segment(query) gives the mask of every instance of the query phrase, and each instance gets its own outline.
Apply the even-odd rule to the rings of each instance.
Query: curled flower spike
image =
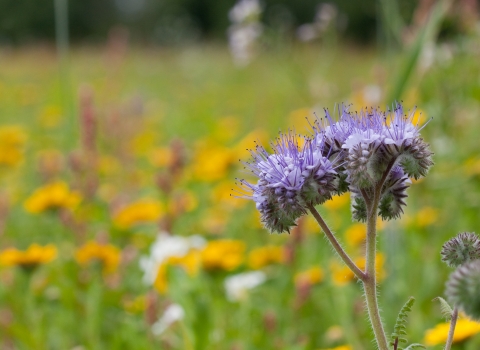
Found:
[[[404,200],[407,196],[406,191],[411,182],[408,178],[412,177],[416,179],[426,175],[429,169],[433,164],[432,158],[433,154],[420,136],[421,127],[413,123],[414,111],[406,115],[401,104],[397,104],[393,111],[382,112],[377,109],[364,109],[358,112],[349,112],[347,108],[342,105],[336,123],[327,111],[324,119],[320,119],[313,127],[315,140],[319,143],[320,139],[327,145],[331,147],[332,152],[337,152],[338,161],[340,165],[337,169],[339,183],[337,187],[339,194],[348,187],[352,193],[352,212],[355,219],[362,221],[366,220],[366,206],[364,194],[372,194],[379,184],[381,188],[379,214],[385,220],[399,218],[403,212]]]
[[[273,232],[280,232],[289,231],[290,227],[295,226],[295,220],[306,213],[307,206],[320,204],[329,199],[336,190],[336,172],[333,165],[335,161],[331,161],[323,155],[323,145],[314,145],[310,139],[303,139],[303,146],[299,143],[296,135],[291,133],[280,135],[272,146],[274,153],[269,153],[261,146],[257,146],[255,151],[251,151],[253,161],[245,164],[258,178],[257,184],[250,183],[243,179],[239,181],[252,193],[244,197],[254,200],[261,215],[261,220],[268,229]]]
[[[450,302],[456,306],[466,314],[473,319],[480,320],[480,260],[474,260],[464,265],[460,265],[450,276],[446,286],[446,294]]]
[[[464,232],[459,234],[455,237],[446,242],[442,247],[441,254],[442,259],[448,266],[452,267],[456,267],[458,266],[474,260],[480,259],[480,238],[474,233]]]

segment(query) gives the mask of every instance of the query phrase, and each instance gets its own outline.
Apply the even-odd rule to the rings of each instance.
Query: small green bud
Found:
[[[442,259],[448,266],[452,267],[456,267],[464,264],[473,260],[480,259],[480,238],[474,233],[464,232],[459,234],[455,237],[446,242],[442,247],[441,253]]]
[[[451,274],[446,285],[446,294],[451,304],[455,305],[466,314],[473,319],[480,320],[480,260],[476,260],[460,266]]]

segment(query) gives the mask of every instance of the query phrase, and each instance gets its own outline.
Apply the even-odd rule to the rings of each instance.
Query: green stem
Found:
[[[447,340],[445,347],[445,350],[450,350],[453,342],[453,338],[455,330],[456,324],[458,317],[458,309],[459,308],[455,307],[452,314],[450,325],[450,327]]]
[[[381,319],[380,314],[377,297],[376,282],[376,271],[375,267],[376,263],[376,233],[377,213],[378,205],[380,200],[381,188],[383,185],[383,181],[381,181],[376,189],[375,189],[371,205],[367,205],[367,211],[368,215],[367,220],[366,260],[366,268],[365,272],[366,278],[362,281],[364,286],[366,302],[369,315],[379,350],[388,350],[388,344],[387,340]]]
[[[308,206],[310,211],[318,223],[333,247],[340,257],[355,275],[359,279],[364,281],[366,277],[365,275],[352,260],[342,247],[332,232],[319,213],[312,204]]]

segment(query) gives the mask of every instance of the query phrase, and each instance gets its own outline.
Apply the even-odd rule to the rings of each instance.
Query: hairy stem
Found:
[[[379,186],[375,189],[372,202],[367,207],[367,229],[366,252],[366,263],[365,274],[366,278],[363,282],[367,307],[369,316],[378,346],[379,350],[388,350],[388,344],[387,340],[381,319],[380,314],[377,297],[376,282],[376,271],[375,267],[376,263],[376,231],[377,211],[380,198],[382,184],[378,183]]]
[[[445,346],[445,350],[450,350],[453,342],[453,338],[455,330],[456,324],[458,317],[458,309],[459,308],[455,307],[452,314],[451,319],[449,331],[447,341]]]
[[[333,247],[340,257],[355,275],[359,279],[364,282],[367,276],[360,269],[352,260],[342,247],[332,232],[319,213],[312,204],[308,206],[310,211],[316,220],[330,242]]]

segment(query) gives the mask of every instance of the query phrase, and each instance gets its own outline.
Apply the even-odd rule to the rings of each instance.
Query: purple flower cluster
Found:
[[[292,134],[281,134],[272,146],[273,153],[267,152],[265,148],[258,146],[252,152],[253,161],[246,164],[258,178],[258,182],[253,184],[241,179],[242,184],[248,187],[251,193],[248,197],[255,201],[263,222],[269,230],[283,232],[295,225],[295,220],[306,212],[309,206],[320,204],[337,194],[350,190],[352,194],[352,209],[354,219],[362,221],[366,220],[366,195],[373,194],[378,184],[382,185],[378,213],[385,220],[397,218],[404,212],[402,208],[405,204],[406,190],[411,182],[410,177],[417,179],[425,175],[432,164],[432,153],[420,135],[421,128],[413,123],[413,113],[405,115],[402,106],[398,104],[393,111],[382,112],[376,109],[349,112],[346,106],[339,107],[338,120],[334,120],[327,111],[324,119],[318,119],[313,127],[313,138],[302,138]]]

